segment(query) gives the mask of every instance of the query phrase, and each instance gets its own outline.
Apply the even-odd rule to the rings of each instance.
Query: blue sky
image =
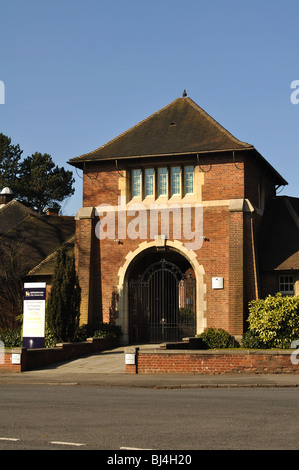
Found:
[[[56,164],[74,171],[76,194],[64,204],[63,213],[74,216],[82,204],[82,174],[66,163],[68,159],[92,151],[182,95],[184,88],[193,100],[236,137],[253,145],[290,184],[279,193],[298,197],[299,105],[291,104],[291,83],[299,78],[299,26],[299,0],[253,0],[249,1],[221,0],[108,0],[0,0],[0,80],[5,84],[5,104],[0,104],[0,130],[22,148],[24,157],[35,152],[49,153]]]

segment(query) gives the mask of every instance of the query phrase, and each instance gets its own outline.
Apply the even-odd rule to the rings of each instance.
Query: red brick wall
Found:
[[[204,209],[204,224],[203,231],[208,240],[203,243],[202,247],[199,251],[197,256],[199,263],[204,266],[205,274],[204,279],[207,291],[205,297],[208,309],[207,316],[207,327],[221,327],[225,329],[229,328],[229,247],[229,228],[228,224],[230,215],[227,207],[208,207]],[[219,277],[224,277],[224,289],[212,290],[212,277]]]
[[[257,281],[253,242],[258,229],[259,217],[255,214],[252,221],[250,213],[231,211],[227,205],[204,206],[203,233],[207,238],[200,250],[196,251],[198,263],[204,267],[204,282],[206,286],[205,298],[207,307],[206,313],[207,327],[221,327],[235,335],[242,335],[244,326],[244,315],[248,301],[257,295]],[[99,240],[93,235],[98,219],[93,220],[82,220],[77,222],[77,254],[78,270],[82,292],[82,304],[81,323],[102,320],[107,322],[114,319],[117,302],[116,292],[119,281],[118,274],[119,268],[124,265],[128,253],[137,249],[138,245],[145,240],[126,238],[120,245],[112,239]],[[259,202],[258,179],[262,168],[257,168],[251,157],[245,152],[236,154],[234,159],[231,152],[218,155],[200,156],[199,165],[204,174],[204,183],[202,187],[202,198],[204,202],[235,199],[243,199],[249,196],[254,199],[254,204]],[[120,162],[117,169],[115,162],[107,163],[96,162],[87,164],[84,172],[83,189],[83,207],[96,207],[100,204],[118,205],[119,187],[119,179],[122,169]],[[224,290],[212,290],[212,276],[224,277]],[[264,180],[267,195],[272,194],[273,184],[266,174]],[[117,218],[116,220],[116,238],[117,236]],[[173,240],[171,233],[168,239]]]
[[[251,204],[260,209],[263,209],[265,201],[270,198],[275,197],[276,192],[275,189],[275,183],[273,174],[270,174],[269,170],[266,170],[255,156],[251,154],[248,154],[245,160],[245,197],[250,200]]]
[[[179,353],[139,352],[137,359],[137,367],[130,365],[126,365],[126,373],[151,374],[211,374],[244,373],[299,373],[299,366],[291,362],[290,352],[254,352],[250,351],[236,352],[198,352],[198,351],[190,353],[186,352]]]
[[[118,205],[118,197],[120,193],[118,189],[118,182],[120,174],[119,170],[116,167],[115,161],[108,163],[97,163],[87,164],[83,176],[83,207],[96,207],[100,204]]]
[[[219,156],[201,156],[199,162],[201,170],[204,172],[204,183],[202,193],[202,197],[203,201],[233,199],[244,198],[245,189],[244,188],[244,157],[239,153],[234,162],[232,152],[228,153],[229,154],[224,153]]]

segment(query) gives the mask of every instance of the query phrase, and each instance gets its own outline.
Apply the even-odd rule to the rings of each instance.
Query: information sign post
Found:
[[[46,283],[24,283],[24,299],[23,322],[23,347],[28,349],[39,348],[43,348],[45,345],[45,311],[46,289]]]

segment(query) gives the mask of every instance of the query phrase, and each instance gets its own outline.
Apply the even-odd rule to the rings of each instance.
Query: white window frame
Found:
[[[170,169],[171,173],[170,177],[171,183],[171,196],[181,196],[181,167],[179,166],[172,166]],[[179,179],[174,179],[174,176],[178,176]]]
[[[279,291],[280,291],[282,295],[294,295],[294,277],[293,275],[285,274],[279,276]]]
[[[158,192],[158,197],[161,197],[166,196],[167,198],[168,192],[168,168],[166,167],[158,167],[157,170],[157,180]],[[164,191],[165,189],[165,193]]]
[[[141,169],[133,169],[132,171],[131,184],[131,188],[132,198],[136,197],[141,198],[142,192],[142,173]]]
[[[184,166],[184,195],[193,195],[194,193],[194,165]],[[187,187],[192,185],[192,190],[188,190],[191,189],[191,188]],[[188,180],[189,175],[191,175],[191,178]]]
[[[139,168],[135,168],[131,170],[131,198],[140,198],[138,199],[149,198],[165,197],[169,198],[173,197],[178,198],[182,198],[186,196],[194,196],[195,192],[195,165],[189,165],[181,166],[179,165],[175,165],[171,166],[152,167],[143,169]]]
[[[155,169],[153,168],[146,168],[144,172],[144,196],[147,197],[154,197],[155,193]]]

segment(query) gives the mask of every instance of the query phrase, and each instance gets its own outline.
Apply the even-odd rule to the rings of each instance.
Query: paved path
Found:
[[[61,363],[56,363],[36,370],[19,373],[0,373],[0,386],[5,383],[26,384],[69,385],[89,385],[127,387],[176,388],[253,387],[299,387],[299,374],[230,374],[216,375],[194,374],[190,375],[176,374],[149,374],[133,375],[125,373],[125,347],[119,347],[112,350],[100,352],[92,355]],[[158,347],[155,345],[138,345],[139,348]]]
[[[67,373],[84,374],[96,373],[105,374],[121,374],[125,373],[125,364],[124,347],[120,347],[112,350],[96,353],[90,356],[78,358],[74,360],[58,364],[53,364],[46,369],[55,369],[55,373],[63,374]]]

